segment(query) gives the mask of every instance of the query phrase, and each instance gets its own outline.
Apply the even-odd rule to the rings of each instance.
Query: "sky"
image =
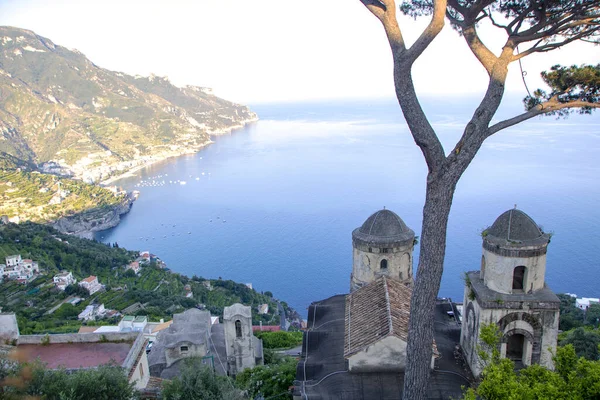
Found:
[[[0,0],[0,25],[8,25],[32,30],[60,45],[81,51],[93,62],[101,67],[130,74],[167,76],[176,86],[192,85],[212,87],[217,95],[241,103],[286,102],[318,100],[392,97],[393,93],[392,65],[391,54],[380,22],[357,0],[200,0]],[[424,95],[464,96],[484,93],[488,77],[462,40],[448,25],[414,66],[414,80],[418,93]],[[523,62],[528,86],[533,89],[543,86],[539,73],[554,64],[599,63],[598,49],[586,44],[576,44],[550,53],[528,57]],[[415,41],[427,21],[400,17],[401,28],[408,42]],[[507,89],[510,93],[526,95],[518,66],[515,62],[510,71]],[[500,50],[504,37],[491,29],[483,29],[483,35],[496,53]]]

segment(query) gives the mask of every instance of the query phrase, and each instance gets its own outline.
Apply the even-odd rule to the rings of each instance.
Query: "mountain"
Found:
[[[195,151],[210,142],[210,135],[225,132],[257,119],[256,115],[245,106],[226,101],[211,94],[211,89],[192,86],[176,87],[166,78],[153,76],[147,77],[133,76],[104,69],[94,64],[81,53],[55,44],[50,40],[27,30],[10,27],[0,27],[0,150],[25,162],[38,164],[42,171],[70,175],[91,182],[97,182],[165,158]]]

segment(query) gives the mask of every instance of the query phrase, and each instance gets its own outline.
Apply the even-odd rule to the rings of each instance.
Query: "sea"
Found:
[[[196,154],[165,160],[116,183],[127,190],[140,190],[139,198],[117,227],[96,233],[95,239],[158,255],[174,272],[214,279],[227,279],[250,284],[258,291],[269,291],[305,316],[309,303],[348,292],[352,267],[352,232],[376,211],[385,207],[395,212],[420,236],[427,169],[394,98],[249,105],[260,116],[260,120],[234,132],[213,138],[214,142]],[[504,211],[516,207],[529,214],[545,231],[554,233],[547,254],[546,282],[557,293],[568,292],[587,297],[600,297],[600,116],[572,114],[568,118],[538,117],[498,133],[487,140],[458,184],[449,221],[446,258],[439,296],[461,301],[463,294],[462,272],[479,269],[482,249],[481,233]],[[430,97],[421,102],[447,153],[452,149],[476,107],[478,99],[466,97]],[[499,121],[523,112],[521,100],[515,96],[506,98],[495,120]],[[420,249],[415,248],[415,261]]]

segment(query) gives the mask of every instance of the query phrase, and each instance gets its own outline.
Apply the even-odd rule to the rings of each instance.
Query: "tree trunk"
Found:
[[[426,399],[432,353],[433,333],[434,320],[433,315],[442,275],[446,244],[447,224],[457,180],[449,171],[440,168],[434,177],[431,171],[428,177],[421,235],[420,254],[416,280],[411,301],[407,355],[407,363],[404,380],[403,399],[410,400]]]

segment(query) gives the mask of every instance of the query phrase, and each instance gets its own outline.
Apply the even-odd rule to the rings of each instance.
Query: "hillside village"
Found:
[[[51,286],[58,292],[76,289],[77,295],[66,298],[63,302],[75,305],[84,300],[78,294],[99,295],[76,316],[83,322],[106,321],[110,323],[79,325],[78,332],[49,334],[21,334],[15,312],[0,313],[0,335],[28,360],[38,358],[50,368],[65,367],[73,371],[100,365],[113,358],[122,368],[128,379],[144,398],[156,398],[165,384],[182,373],[186,360],[199,359],[221,376],[237,376],[266,362],[260,334],[287,329],[289,324],[265,324],[256,318],[269,313],[269,303],[250,306],[237,303],[227,305],[216,315],[201,305],[152,321],[148,315],[129,314],[140,310],[141,303],[117,310],[108,308],[100,299],[110,292],[121,292],[124,288],[108,288],[94,275],[76,279],[74,271],[63,270],[52,275]],[[348,295],[337,295],[310,305],[301,349],[297,349],[300,364],[296,370],[293,393],[295,398],[329,398],[343,386],[353,398],[400,398],[408,332],[408,320],[413,283],[413,249],[416,242],[414,232],[392,211],[384,209],[376,212],[352,233],[353,263]],[[438,299],[435,316],[436,326],[428,398],[461,397],[463,392],[482,372],[478,352],[480,327],[488,323],[497,324],[502,335],[501,356],[512,360],[519,369],[536,363],[553,369],[552,353],[558,348],[559,308],[567,312],[592,308],[598,299],[576,298],[571,295],[555,296],[544,282],[545,260],[549,238],[528,215],[514,208],[502,214],[483,234],[483,253],[480,270],[467,273],[463,302],[455,302],[450,299]],[[119,268],[132,279],[139,279],[151,270],[166,270],[165,263],[147,250]],[[17,254],[6,257],[6,267],[35,271],[32,277],[22,280],[5,275],[5,284],[29,285],[46,273],[38,264]],[[203,280],[200,285],[185,284],[181,297],[194,300],[197,290],[215,290],[214,282]],[[572,300],[571,309],[565,309],[562,303],[565,297]]]

